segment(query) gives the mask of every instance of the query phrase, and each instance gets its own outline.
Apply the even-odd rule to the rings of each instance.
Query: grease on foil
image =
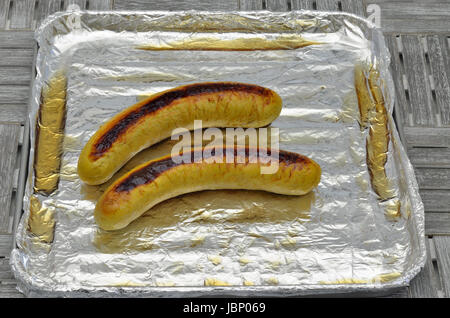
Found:
[[[390,138],[388,124],[387,111],[385,107],[383,95],[379,85],[379,76],[378,71],[371,67],[369,74],[369,85],[375,105],[375,113],[370,116],[370,122],[369,135],[367,139],[367,161],[372,180],[372,185],[375,192],[379,195],[381,200],[386,200],[392,198],[395,193],[390,184],[386,174],[385,167],[387,160],[388,150]]]
[[[123,229],[115,231],[106,231],[98,229],[94,238],[94,245],[103,253],[120,253],[147,250],[158,248],[163,248],[166,243],[163,238],[164,234],[186,224],[227,224],[232,228],[241,223],[250,224],[280,222],[306,222],[309,218],[309,212],[315,197],[314,192],[301,196],[285,197],[270,193],[258,191],[219,190],[221,191],[205,191],[188,194],[162,202],[131,223],[130,225]],[[191,241],[182,242],[180,247],[198,247],[216,235],[212,232],[200,236],[193,237]],[[287,248],[293,248],[296,243],[294,238],[287,238],[280,243]],[[265,238],[253,233],[247,233],[260,238]]]
[[[398,200],[393,200],[393,201],[388,203],[386,206],[386,215],[389,219],[393,220],[397,220],[400,216],[401,218],[401,202]]]
[[[312,45],[322,44],[319,42],[306,40],[303,36],[296,34],[288,34],[286,35],[280,35],[273,39],[251,37],[232,39],[234,40],[226,40],[215,38],[199,38],[191,39],[191,38],[181,41],[160,43],[153,45],[146,45],[136,47],[140,49],[157,51],[160,50],[189,50],[193,51],[197,50],[208,51],[206,50],[229,51],[242,51],[265,50],[285,50],[296,49]]]
[[[35,182],[34,187],[35,192],[49,195],[57,188],[59,179],[59,172],[61,164],[61,159],[62,145],[64,137],[64,130],[66,110],[66,77],[63,71],[57,71],[50,79],[42,90],[42,100],[37,121],[34,167]]]
[[[383,85],[378,71],[373,65],[369,66],[362,64],[355,65],[355,88],[358,98],[358,104],[360,112],[360,124],[362,130],[369,128],[369,133],[366,139],[367,165],[371,180],[371,185],[374,191],[382,201],[393,199],[395,195],[395,191],[387,176],[385,167],[387,160],[389,149],[390,136],[388,124],[388,117],[382,89],[379,87]],[[386,206],[385,214],[391,220],[395,220],[401,216],[400,208],[401,204],[399,200],[395,199]]]
[[[30,201],[30,210],[27,224],[27,230],[35,237],[40,241],[46,243],[50,243],[53,241],[54,233],[55,221],[54,216],[55,210],[51,207],[43,207],[39,199],[35,196],[31,196]]]

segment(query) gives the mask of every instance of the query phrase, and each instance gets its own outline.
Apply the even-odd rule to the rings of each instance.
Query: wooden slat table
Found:
[[[422,1],[416,0],[257,0],[173,0],[169,1],[147,0],[0,0],[0,232],[0,297],[23,297],[15,288],[16,284],[10,270],[8,262],[13,242],[14,212],[22,194],[18,181],[24,173],[20,168],[24,161],[22,147],[27,148],[24,127],[27,111],[35,50],[33,31],[46,16],[57,11],[64,10],[71,4],[76,4],[87,10],[263,10],[284,11],[304,9],[345,11],[367,17],[379,7],[381,14],[380,21],[391,56],[391,68],[397,96],[394,114],[401,138],[415,169],[426,213],[425,223],[427,240],[428,259],[425,268],[411,283],[409,287],[397,291],[389,297],[450,297],[450,47],[450,2],[443,0]]]

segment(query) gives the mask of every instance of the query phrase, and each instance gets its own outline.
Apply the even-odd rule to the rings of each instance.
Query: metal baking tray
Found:
[[[23,199],[23,211],[15,233],[16,245],[11,255],[11,264],[20,291],[29,296],[135,296],[168,297],[228,295],[241,296],[285,296],[350,293],[385,293],[407,285],[425,263],[424,213],[414,172],[400,141],[393,118],[394,89],[389,70],[389,55],[381,32],[370,22],[351,14],[313,11],[271,12],[207,12],[203,11],[101,12],[70,11],[57,13],[47,18],[36,32],[38,47],[36,71],[29,110],[30,153]],[[270,125],[280,129],[280,148],[310,156],[322,166],[322,181],[310,195],[295,198],[254,191],[205,191],[186,195],[161,203],[123,230],[107,233],[96,226],[92,213],[96,200],[106,187],[85,186],[76,175],[76,163],[83,145],[102,123],[120,110],[155,92],[193,82],[226,80],[259,84],[275,90],[283,99],[283,113]],[[137,155],[121,172],[145,160],[167,153],[171,142],[163,142]],[[361,106],[366,102],[378,107],[365,114],[373,120],[364,121]],[[355,73],[359,66],[364,79],[357,84]],[[58,122],[62,131],[49,129]],[[365,101],[362,86],[371,97]],[[61,149],[55,148],[52,140],[61,145]]]

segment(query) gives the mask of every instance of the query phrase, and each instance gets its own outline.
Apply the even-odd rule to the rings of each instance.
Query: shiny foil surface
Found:
[[[406,285],[419,272],[425,261],[424,212],[413,170],[399,139],[392,116],[394,89],[388,69],[389,55],[381,32],[369,22],[350,14],[325,12],[295,11],[286,13],[260,12],[92,12],[72,11],[51,15],[35,33],[39,48],[30,110],[31,140],[29,171],[24,200],[24,211],[16,233],[17,245],[11,255],[11,264],[21,291],[29,296],[134,296],[171,297],[217,295],[281,296],[359,291],[386,291]],[[177,140],[166,140],[139,153],[104,185],[88,186],[77,177],[77,162],[82,148],[99,127],[115,114],[151,94],[182,85],[207,81],[234,81],[260,85],[276,91],[284,101],[281,114],[270,126],[279,128],[281,149],[306,155],[318,163],[322,170],[321,182],[313,192],[303,196],[286,196],[256,191],[238,190],[204,191],[185,195],[162,202],[122,230],[102,231],[94,221],[93,211],[98,198],[113,181],[140,163],[168,154]],[[39,140],[42,131],[54,132],[54,136]],[[63,113],[41,114],[58,106]],[[45,191],[38,191],[36,183],[45,185]],[[51,104],[51,96],[63,97]],[[38,118],[51,118],[46,125]]]

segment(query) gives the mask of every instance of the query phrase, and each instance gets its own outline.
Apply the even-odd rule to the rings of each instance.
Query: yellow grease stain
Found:
[[[208,256],[208,260],[212,263],[217,266],[217,265],[221,264],[222,260],[221,257],[217,256]]]
[[[46,243],[50,243],[53,241],[54,235],[55,220],[54,217],[55,210],[50,207],[42,207],[40,200],[36,196],[32,195],[30,198],[30,205],[29,216],[28,220],[27,227],[28,232],[32,233],[39,241]]]
[[[204,286],[230,286],[232,285],[224,281],[219,280],[215,278],[208,278],[204,280]]]
[[[308,46],[321,44],[321,42],[311,41],[305,39],[300,34],[287,34],[285,35],[281,35],[273,39],[259,38],[239,38],[230,40],[226,40],[209,37],[197,38],[190,38],[183,40],[138,46],[137,49],[158,51],[161,50],[187,50],[218,51],[243,51],[266,50],[287,50],[296,49]]]
[[[43,85],[41,96],[41,103],[39,108],[36,126],[36,135],[34,165],[34,192],[46,195],[50,195],[58,186],[64,135],[64,131],[66,112],[66,84],[67,80],[63,71],[57,71],[52,76],[47,83]]]

